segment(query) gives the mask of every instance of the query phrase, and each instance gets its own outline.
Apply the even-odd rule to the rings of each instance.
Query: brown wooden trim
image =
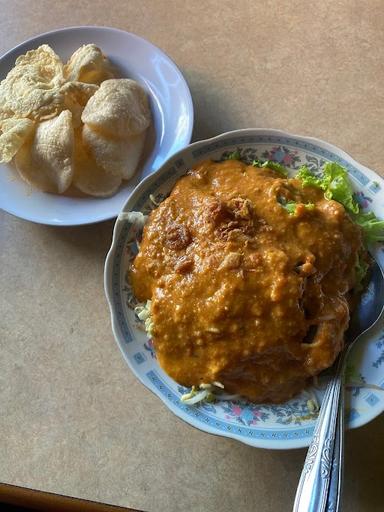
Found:
[[[26,507],[33,508],[43,512],[134,512],[140,512],[135,509],[119,507],[91,501],[31,489],[7,484],[0,483],[0,502]]]

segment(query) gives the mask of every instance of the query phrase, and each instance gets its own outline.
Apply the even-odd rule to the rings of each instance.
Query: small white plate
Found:
[[[307,404],[309,390],[321,401],[329,376],[325,371],[319,379],[320,387],[308,389],[287,402],[280,404],[255,404],[244,400],[220,401],[189,406],[180,401],[180,396],[187,391],[165,374],[158,364],[152,342],[146,335],[134,309],[137,304],[128,275],[129,266],[137,251],[135,225],[119,216],[115,225],[112,245],[106,260],[105,273],[105,288],[111,312],[113,333],[126,361],[139,380],[159,397],[172,412],[191,425],[207,432],[236,439],[252,446],[273,449],[287,449],[309,446],[318,414],[310,411]],[[342,150],[318,139],[303,137],[275,130],[263,129],[244,129],[225,133],[211,139],[196,142],[174,155],[160,168],[137,187],[124,206],[123,212],[140,211],[146,215],[154,206],[149,196],[160,202],[168,195],[177,179],[198,162],[205,159],[221,159],[224,155],[237,150],[245,160],[272,160],[280,163],[291,170],[292,176],[303,163],[316,172],[326,161],[335,161],[347,168],[356,197],[364,211],[373,211],[379,218],[384,218],[384,180],[369,169],[358,163]],[[352,428],[364,425],[384,411],[384,314],[374,326],[363,334],[349,355],[346,379],[346,425]],[[380,266],[384,269],[384,244],[377,244],[374,255]],[[360,387],[362,383],[376,387]]]
[[[6,211],[24,219],[44,224],[68,226],[94,223],[115,217],[122,208],[131,192],[140,181],[162,165],[171,155],[185,146],[190,142],[193,125],[193,104],[188,86],[180,71],[172,60],[158,48],[147,41],[131,33],[112,28],[84,26],[67,28],[46,33],[30,39],[11,50],[0,58],[0,80],[4,79],[14,64],[17,57],[43,44],[48,44],[65,62],[72,53],[83,44],[94,43],[104,52],[120,72],[120,76],[135,79],[143,86],[149,95],[153,118],[153,125],[142,162],[133,179],[123,185],[116,195],[109,198],[77,197],[60,196],[41,192],[23,182],[11,165],[0,164],[0,207]]]

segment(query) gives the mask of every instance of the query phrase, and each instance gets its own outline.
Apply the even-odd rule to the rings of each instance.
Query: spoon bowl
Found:
[[[362,294],[358,303],[351,317],[350,324],[346,334],[347,348],[346,346],[348,352],[358,337],[373,326],[380,317],[384,306],[384,279],[382,271],[380,267],[374,259],[370,271],[370,278],[367,286]],[[351,343],[347,344],[349,340]]]
[[[347,342],[336,364],[336,372],[329,382],[321,406],[319,417],[315,427],[312,441],[309,447],[296,494],[293,512],[323,512],[328,511],[337,512],[341,501],[344,439],[344,373],[347,356],[352,347],[362,334],[371,328],[381,316],[384,306],[384,279],[382,270],[375,260],[370,269],[369,282],[360,299],[351,318],[350,325],[346,334]]]

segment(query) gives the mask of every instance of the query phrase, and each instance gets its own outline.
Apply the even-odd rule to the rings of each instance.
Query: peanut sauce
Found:
[[[356,282],[355,267],[362,244],[360,228],[351,221],[343,206],[337,202],[325,199],[322,191],[314,187],[303,187],[300,181],[283,177],[271,169],[248,166],[239,161],[229,160],[222,162],[203,161],[176,183],[169,197],[152,212],[144,229],[140,250],[133,263],[131,277],[135,295],[142,301],[152,299],[153,341],[159,363],[168,375],[180,384],[187,386],[220,381],[228,393],[237,393],[257,402],[283,402],[305,388],[308,378],[331,366],[343,346],[343,336],[349,321],[348,298]],[[290,214],[285,205],[290,201],[296,201],[295,211]]]

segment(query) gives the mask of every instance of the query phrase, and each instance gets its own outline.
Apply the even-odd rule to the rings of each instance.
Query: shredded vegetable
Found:
[[[379,391],[384,391],[384,387],[382,387],[378,385],[361,382],[356,382],[352,380],[347,382],[347,387],[353,387],[360,388],[373,389]]]
[[[362,290],[364,280],[367,274],[369,269],[369,265],[365,260],[360,257],[359,258],[355,266],[356,286],[356,290],[358,291]]]
[[[278,201],[283,208],[290,214],[288,215],[295,215],[298,204],[300,204],[295,201],[291,200],[288,200],[288,201],[283,198],[279,198]],[[308,204],[304,204],[305,208],[309,210],[313,210],[316,206],[312,203],[306,203]]]
[[[310,396],[310,397],[307,401],[307,407],[310,413],[314,414],[318,412],[320,410],[320,406],[317,397],[313,391],[309,389],[308,392]]]
[[[253,160],[252,165],[255,167],[264,168],[268,168],[277,172],[283,176],[283,177],[287,177],[288,175],[288,170],[281,164],[277,162],[271,160],[267,160],[263,162],[262,162],[258,160]]]
[[[352,217],[355,222],[360,225],[362,229],[367,243],[382,242],[384,241],[384,220],[379,220],[373,212],[360,212]]]
[[[153,194],[150,194],[149,197],[150,201],[152,202],[154,206],[158,207],[160,204],[161,203],[157,202]]]
[[[228,154],[225,158],[227,160],[239,160],[241,159],[241,155],[239,150],[236,150]]]
[[[384,221],[378,219],[373,212],[362,212],[358,203],[355,198],[351,184],[348,177],[348,173],[346,169],[340,165],[334,162],[328,162],[323,165],[320,175],[314,175],[306,166],[302,166],[295,177],[301,181],[303,186],[313,186],[321,188],[324,192],[325,198],[332,199],[341,203],[346,209],[355,223],[361,226],[364,236],[366,244],[384,241]]]
[[[145,330],[149,337],[152,337],[153,323],[151,316],[151,300],[147,300],[145,304],[142,304],[135,307],[135,312],[137,316],[144,324]]]
[[[188,405],[192,405],[202,401],[206,401],[211,402],[217,400],[235,400],[240,398],[238,394],[228,394],[223,391],[225,386],[221,383],[216,381],[211,384],[203,383],[198,386],[192,386],[191,390],[181,396],[181,401]]]
[[[137,212],[133,211],[131,212],[123,212],[119,213],[118,218],[118,220],[128,221],[129,222],[136,225],[138,229],[143,229],[145,224],[147,220],[147,216],[140,212]]]
[[[362,212],[359,204],[356,200],[346,169],[335,162],[328,162],[323,165],[321,172],[314,174],[305,166],[301,167],[295,177],[301,181],[303,187],[312,186],[322,189],[326,199],[332,199],[342,204],[349,214],[352,220],[362,228],[366,244],[384,241],[384,220],[379,220],[373,212]],[[239,395],[225,393],[223,384],[216,381],[211,383],[204,383],[196,386],[192,386],[191,390],[181,396],[181,401],[189,406],[204,401],[208,402],[216,400],[233,400],[240,399]],[[143,323],[148,336],[153,336],[153,322],[151,316],[151,300],[147,300],[145,304],[140,304],[134,309],[139,320]],[[143,228],[148,217],[139,212],[123,212],[119,215],[119,219],[128,221],[136,224],[138,228]],[[269,160],[262,162],[254,160],[251,165],[260,168],[269,168],[280,173],[283,177],[288,177],[288,171],[281,164]],[[369,269],[369,263],[364,259],[360,257],[355,267],[356,273],[357,288],[362,287],[362,283]],[[306,390],[308,394],[307,407],[311,414],[317,413],[320,408],[316,395],[310,390]],[[289,215],[295,215],[298,203],[292,200],[287,200],[279,198],[279,202]],[[369,388],[384,391],[382,387],[361,382],[349,381],[347,385],[356,387]],[[228,154],[226,160],[241,160],[240,150]],[[308,210],[312,210],[316,207],[312,202],[304,205]],[[159,204],[151,194],[150,199],[155,206]],[[314,376],[314,386],[318,387],[318,379]]]

